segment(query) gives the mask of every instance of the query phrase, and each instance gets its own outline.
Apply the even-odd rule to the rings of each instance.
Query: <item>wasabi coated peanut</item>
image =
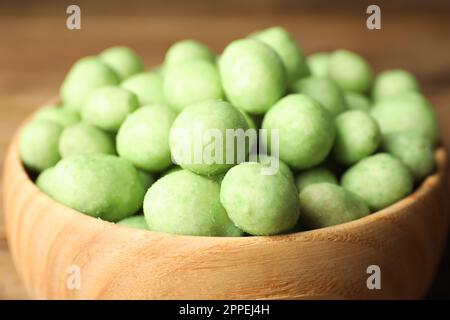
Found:
[[[48,184],[42,180],[43,185],[51,186],[47,189],[48,194],[58,202],[83,213],[109,221],[118,221],[135,213],[141,208],[145,191],[138,172],[128,161],[115,156],[102,154],[82,154],[63,159],[53,168],[49,177],[52,182]]]
[[[270,46],[280,57],[286,69],[287,79],[288,83],[291,83],[309,74],[309,72],[306,64],[306,60],[300,48],[292,37],[284,28],[278,27],[272,27],[251,35],[252,37]]]
[[[307,65],[310,72],[312,76],[319,77],[327,77],[328,75],[328,68],[330,57],[330,53],[324,52],[317,52],[319,53],[312,54],[307,57]]]
[[[155,172],[161,171],[168,167],[172,164],[169,146],[169,135],[170,129],[176,117],[176,113],[167,106],[155,104],[142,107],[137,110],[128,117],[120,128],[116,137],[118,154],[132,163],[138,168],[146,171]]]
[[[328,74],[331,79],[336,82],[336,84],[344,90],[361,93],[367,92],[372,84],[373,77],[373,73],[369,65],[362,57],[355,53],[345,50],[337,50],[331,54],[328,69]]]
[[[195,60],[203,60],[208,62],[215,63],[216,57],[209,48],[198,41],[192,40],[186,39],[188,40],[182,40],[175,43],[169,48],[166,54],[164,62],[165,67],[168,67]]]
[[[229,100],[234,106],[252,114],[260,114],[265,112],[277,101],[283,96],[286,90],[287,79],[286,78],[286,71],[280,58],[275,51],[265,44],[257,40],[251,39],[241,39],[233,42],[226,47],[219,61],[219,69],[223,87],[226,95]]]
[[[42,191],[47,194],[49,194],[53,184],[52,179],[53,167],[50,167],[41,172],[38,176],[36,180],[36,184],[38,188]]]
[[[297,175],[295,179],[295,183],[299,192],[301,192],[307,187],[314,184],[321,183],[328,183],[337,185],[338,183],[337,179],[333,172],[323,167],[318,167],[304,171]]]
[[[165,69],[163,85],[164,94],[169,105],[179,112],[189,105],[211,99],[219,99],[223,98],[223,92],[219,74],[216,66],[209,62],[201,60],[194,60],[178,64],[174,66]]]
[[[80,121],[79,114],[62,107],[52,106],[48,106],[41,109],[34,115],[34,119],[40,119],[52,121],[64,127],[72,125]]]
[[[139,73],[130,77],[123,82],[120,86],[134,93],[137,97],[139,101],[140,105],[155,104],[161,103],[165,103],[166,100],[164,96],[163,89],[163,77],[159,74],[155,72],[142,72],[144,73]]]
[[[55,165],[61,158],[58,149],[59,140],[63,127],[55,122],[47,120],[42,120],[38,119],[32,121],[24,128],[20,139],[19,148],[20,157],[26,167],[34,171],[39,172]]]
[[[409,131],[405,132],[395,133],[386,135],[383,139],[383,149],[403,162],[408,168],[416,181],[420,181],[432,172],[434,168],[434,158],[433,147],[427,138],[415,132]]]
[[[125,121],[126,117],[139,107],[139,103],[137,97],[131,92],[122,88],[109,86],[111,87],[104,87],[96,90],[90,94],[82,108],[81,113],[83,121],[91,124],[103,130],[110,132],[117,132],[123,122]]]
[[[140,229],[149,230],[148,226],[143,215],[135,215],[137,216],[133,216],[125,218],[115,224],[131,228],[135,228]]]
[[[182,168],[181,167],[177,165],[174,165],[172,166],[166,170],[161,173],[161,177],[169,174],[175,172],[182,170],[184,169]]]
[[[349,109],[356,110],[369,111],[371,107],[371,103],[370,99],[366,96],[362,94],[353,92],[345,92],[344,95],[344,99],[345,97],[346,104]]]
[[[59,142],[59,151],[62,157],[65,158],[72,155],[87,153],[94,153],[115,154],[115,147],[113,138],[108,134],[93,126],[85,123],[79,123],[65,128],[61,135]]]
[[[425,97],[418,93],[412,92],[400,94],[391,97],[387,97],[376,102],[372,108],[370,113],[378,123],[381,129],[383,135],[397,132],[408,131],[414,131],[426,137],[433,145],[437,142],[438,136],[438,123],[432,107]]]
[[[375,152],[380,144],[381,139],[381,135],[379,127],[376,121],[366,112],[359,110],[351,110],[341,114],[335,119],[336,129],[336,137],[333,149],[333,155],[338,162],[345,165],[351,165]]]
[[[301,93],[309,96],[313,98],[319,102],[325,109],[330,112],[332,116],[336,116],[341,113],[348,109],[347,107],[343,92],[341,90],[335,83],[330,80],[326,78],[314,77],[306,77],[308,78],[301,79],[293,84],[291,88],[293,92],[297,93]]]
[[[284,175],[279,171],[272,175],[266,175],[262,174],[263,165],[259,163],[251,162],[242,163],[234,167],[227,172],[221,184],[220,197],[222,203],[231,219],[237,227],[250,234],[255,235],[271,235],[283,233],[291,229],[295,226],[299,216],[299,203],[296,189],[293,183]]]
[[[397,69],[395,70],[391,70],[385,71],[381,73],[376,77],[372,91],[372,95],[375,100],[411,91],[419,91],[419,86],[414,76],[410,73],[404,70]]]
[[[305,188],[299,195],[300,203],[300,208],[302,215],[301,222],[306,228],[313,229],[327,227],[351,221],[369,215],[370,211],[366,204],[355,196],[341,187],[337,185],[325,182],[311,185]]]
[[[90,93],[101,87],[111,85],[119,85],[120,80],[117,74],[97,57],[90,56],[78,60],[72,67],[66,76],[60,90],[60,95],[66,108],[73,111],[79,112],[85,100]]]
[[[231,236],[236,235],[236,231],[224,208],[220,202],[220,184],[208,178],[198,175],[186,170],[181,170],[165,176],[156,181],[146,193],[144,201],[144,212],[147,223],[149,227],[152,231],[164,232],[176,234],[203,236]]]
[[[413,182],[412,177],[406,166],[397,159],[390,155],[385,153],[380,153],[364,159],[359,162],[345,172],[341,180],[342,187],[358,196],[368,205],[371,210],[380,210],[400,200],[412,192],[413,186]]]
[[[292,94],[285,97],[275,104],[266,114],[263,121],[262,128],[268,130],[267,148],[271,150],[271,141],[272,129],[279,129],[279,149],[280,159],[293,168],[298,170],[307,169],[315,166],[323,161],[331,150],[335,136],[335,130],[332,116],[317,102],[308,96],[300,94]]]
[[[116,72],[116,73],[121,79],[125,79],[139,72],[143,71],[144,67],[140,59],[136,53],[131,49],[127,47],[112,47],[105,50],[99,55],[99,58],[112,69]]]
[[[225,172],[240,160],[244,162],[248,147],[248,140],[244,141],[240,145],[238,140],[234,138],[232,142],[228,141],[226,129],[243,129],[244,131],[248,129],[247,124],[240,111],[227,102],[216,100],[209,100],[191,106],[183,110],[178,116],[172,126],[170,134],[169,143],[173,158],[181,167],[202,175],[216,175]],[[210,139],[212,133],[220,134],[221,138]],[[216,150],[216,146],[222,149],[222,155],[217,155],[221,151]],[[239,155],[242,159],[238,159],[235,155]],[[234,158],[230,158],[234,153]]]

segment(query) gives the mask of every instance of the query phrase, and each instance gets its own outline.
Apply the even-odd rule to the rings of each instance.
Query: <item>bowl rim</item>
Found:
[[[39,189],[27,172],[20,158],[19,151],[19,140],[23,129],[32,119],[35,113],[44,108],[52,105],[59,106],[59,98],[53,98],[32,112],[29,116],[24,119],[16,130],[12,139],[5,158],[11,156],[24,182],[32,186],[37,194],[46,198],[52,205],[60,206],[67,213],[76,214],[78,218],[84,219],[88,219],[92,222],[102,223],[104,227],[112,226],[112,230],[126,229],[134,233],[138,232],[152,238],[158,237],[183,239],[187,241],[195,239],[196,240],[225,241],[246,242],[270,240],[279,241],[306,240],[323,233],[337,232],[360,227],[384,218],[390,217],[399,214],[414,203],[424,197],[427,193],[436,188],[444,179],[447,167],[447,149],[440,143],[434,150],[435,167],[433,173],[426,177],[408,196],[381,210],[373,212],[366,216],[347,222],[336,225],[315,229],[275,235],[264,235],[236,237],[202,236],[175,234],[167,233],[128,227],[87,215],[58,202]],[[4,169],[8,161],[5,161]],[[4,185],[3,194],[6,189]]]

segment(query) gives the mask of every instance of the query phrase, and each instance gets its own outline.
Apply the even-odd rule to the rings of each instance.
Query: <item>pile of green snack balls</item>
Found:
[[[345,50],[316,53],[306,57],[291,35],[281,27],[273,27],[232,42],[218,56],[203,44],[193,40],[178,41],[170,47],[161,66],[147,71],[135,52],[125,47],[109,48],[98,55],[82,58],[72,66],[61,87],[59,104],[41,108],[23,130],[19,148],[21,159],[28,171],[37,174],[36,184],[44,192],[58,202],[88,215],[125,226],[166,233],[203,236],[273,235],[325,227],[348,222],[387,207],[404,198],[434,170],[434,152],[438,139],[438,126],[432,107],[422,94],[415,77],[405,70],[388,70],[377,75],[359,54]],[[229,129],[267,129],[268,139],[259,142],[258,152],[269,151],[269,158],[258,155],[250,162],[249,154],[233,162],[209,161],[173,163],[187,142],[195,140],[197,128],[203,133],[212,128],[223,134]],[[272,174],[261,174],[276,147],[272,136],[275,128],[279,134],[279,170]],[[178,129],[185,129],[185,136],[180,138]],[[201,148],[207,148],[207,142],[202,141]]]

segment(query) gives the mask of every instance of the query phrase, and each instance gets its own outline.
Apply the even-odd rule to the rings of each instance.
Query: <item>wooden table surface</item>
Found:
[[[84,55],[94,54],[109,46],[116,45],[129,45],[141,54],[146,65],[150,66],[160,63],[168,46],[174,41],[185,38],[192,38],[205,42],[218,53],[232,40],[242,37],[255,30],[274,25],[283,25],[297,38],[306,53],[343,48],[357,51],[368,59],[376,71],[391,68],[405,68],[412,71],[418,78],[424,91],[436,108],[441,126],[443,145],[450,146],[450,35],[450,4],[446,1],[422,2],[378,1],[382,14],[382,30],[370,30],[366,28],[366,4],[362,1],[337,2],[315,1],[273,0],[233,0],[225,2],[200,0],[194,1],[130,1],[125,2],[103,1],[90,2],[76,1],[81,8],[82,30],[68,31],[65,26],[67,2],[45,1],[18,4],[12,1],[1,1],[0,9],[0,166],[11,136],[18,125],[30,112],[48,99],[57,95],[64,74],[75,60]],[[28,298],[14,270],[5,239],[1,208],[0,213],[0,299],[24,299]],[[440,272],[430,291],[429,298],[450,298],[450,250],[447,250]]]

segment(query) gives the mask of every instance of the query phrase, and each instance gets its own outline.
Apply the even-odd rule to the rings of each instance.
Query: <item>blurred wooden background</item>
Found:
[[[178,39],[191,38],[204,42],[218,53],[231,41],[256,30],[275,25],[284,26],[297,38],[306,53],[343,48],[357,51],[368,59],[376,71],[391,68],[405,68],[413,72],[422,84],[423,90],[435,106],[440,119],[443,142],[446,146],[450,145],[450,32],[450,1],[441,0],[429,1],[356,1],[242,0],[210,1],[206,0],[182,1],[161,0],[157,1],[132,0],[124,1],[21,1],[1,0],[0,8],[0,164],[11,136],[18,125],[30,112],[48,99],[58,94],[59,86],[67,70],[74,61],[84,55],[94,54],[109,46],[120,44],[132,46],[141,56],[148,66],[160,63],[168,46]],[[15,273],[12,262],[7,250],[0,206],[0,299],[24,299],[28,298]],[[448,248],[441,269],[430,291],[429,298],[450,298],[450,252]],[[66,7],[74,3],[81,7],[82,30],[66,30]],[[366,26],[366,9],[369,4],[378,4],[381,8],[382,30],[368,30]]]

